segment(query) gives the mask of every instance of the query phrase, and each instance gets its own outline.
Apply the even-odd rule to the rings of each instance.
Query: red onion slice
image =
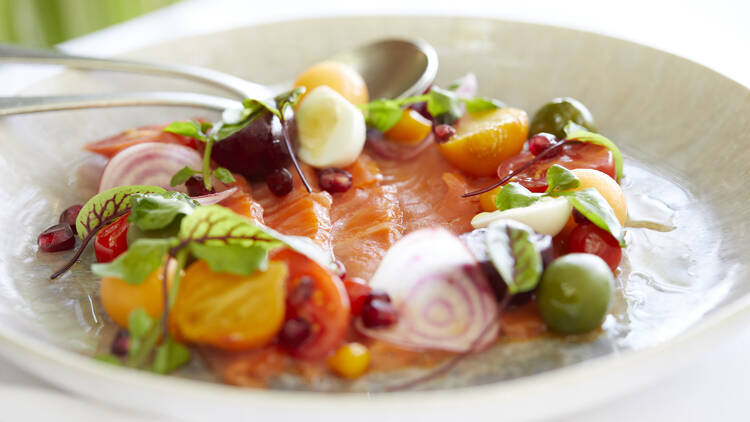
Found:
[[[200,153],[191,148],[176,144],[158,143],[149,142],[135,145],[122,150],[109,160],[101,176],[99,187],[99,192],[118,186],[131,185],[150,185],[186,193],[185,186],[171,187],[170,181],[174,174],[186,166],[196,169],[200,169],[202,165],[202,157]]]
[[[497,337],[499,328],[496,322],[497,306],[493,293],[474,257],[457,237],[443,229],[425,229],[406,235],[389,250],[371,281],[371,287],[387,291],[399,314],[398,322],[389,328],[367,329],[358,320],[358,328],[368,336],[414,350],[435,349],[457,352],[479,350],[492,344]]]
[[[191,197],[192,199],[196,201],[201,205],[209,205],[216,204],[222,201],[230,196],[237,191],[237,187],[232,187],[232,188],[216,193],[199,196]]]
[[[386,138],[379,133],[375,134],[368,132],[367,144],[375,154],[384,159],[393,160],[409,160],[417,156],[427,148],[434,143],[434,135],[432,132],[423,140],[419,144],[413,145],[405,145],[390,140]]]

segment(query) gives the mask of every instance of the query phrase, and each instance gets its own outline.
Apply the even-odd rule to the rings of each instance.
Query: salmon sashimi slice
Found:
[[[404,217],[406,233],[422,228],[440,226],[458,235],[472,230],[471,219],[482,210],[477,197],[461,198],[461,195],[484,185],[488,179],[466,177],[443,158],[437,147],[433,145],[413,159],[405,161],[381,159],[377,161],[383,175],[383,185],[396,188],[399,201]]]
[[[290,193],[282,197],[275,196],[265,184],[254,185],[253,197],[263,208],[263,219],[267,226],[283,234],[297,236],[304,236],[310,238],[327,252],[332,251],[332,227],[330,215],[332,200],[330,193],[319,191],[316,173],[310,166],[300,164],[313,189],[313,193],[308,193],[298,176],[294,175],[293,189]]]
[[[242,176],[234,173],[235,181],[227,186],[227,188],[235,187],[238,189],[233,194],[218,204],[226,207],[239,214],[255,221],[260,224],[264,224],[264,211],[262,206],[254,200],[251,193],[252,189],[246,179]]]

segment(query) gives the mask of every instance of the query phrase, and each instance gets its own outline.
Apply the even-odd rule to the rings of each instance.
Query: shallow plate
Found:
[[[744,145],[750,126],[750,91],[712,71],[683,59],[638,45],[593,34],[545,26],[488,20],[429,17],[361,17],[307,20],[269,24],[177,41],[133,52],[132,57],[206,65],[266,84],[290,79],[304,67],[339,50],[371,40],[391,36],[419,37],[433,44],[440,55],[440,84],[473,70],[478,75],[481,93],[531,111],[555,96],[576,96],[590,107],[597,119],[600,130],[618,143],[628,157],[625,184],[629,197],[642,205],[640,212],[658,221],[663,232],[642,228],[630,228],[629,264],[620,275],[616,305],[602,335],[590,342],[548,339],[522,344],[503,344],[471,360],[449,376],[423,387],[438,390],[387,394],[326,394],[306,392],[242,390],[207,382],[157,376],[103,365],[86,358],[111,328],[100,310],[94,282],[83,264],[54,284],[45,278],[63,259],[62,255],[37,254],[34,239],[67,205],[83,201],[95,190],[91,157],[78,149],[82,143],[135,126],[206,114],[200,110],[134,109],[83,111],[0,119],[0,201],[4,234],[0,239],[0,350],[20,365],[62,387],[104,401],[198,420],[238,414],[279,418],[295,415],[325,414],[327,419],[376,418],[463,418],[493,413],[516,419],[560,414],[622,393],[678,367],[727,331],[740,312],[747,312],[750,289],[748,239],[747,195],[736,186],[750,174],[750,151]],[[199,89],[194,86],[162,79],[70,71],[37,85],[29,93],[91,92],[142,89]]]

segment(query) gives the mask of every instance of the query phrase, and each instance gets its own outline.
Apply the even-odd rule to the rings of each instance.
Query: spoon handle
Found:
[[[273,95],[271,91],[265,87],[228,74],[210,69],[194,66],[171,64],[150,63],[126,60],[108,59],[71,55],[57,51],[33,49],[18,47],[0,43],[0,63],[42,64],[57,65],[62,65],[74,68],[91,69],[141,73],[185,78],[221,88],[242,98],[267,98]]]
[[[242,104],[237,101],[224,98],[201,94],[178,92],[155,91],[153,92],[140,92],[101,94],[27,97],[0,97],[0,116],[64,110],[72,110],[90,108],[118,107],[129,106],[165,106],[198,107],[221,111],[227,108],[241,108]]]

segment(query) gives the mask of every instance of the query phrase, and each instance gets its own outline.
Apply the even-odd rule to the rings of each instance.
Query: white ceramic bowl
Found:
[[[627,279],[621,287],[621,314],[641,323],[636,311],[647,311],[649,324],[627,327],[644,341],[628,343],[621,334],[608,332],[610,347],[602,351],[585,344],[531,359],[534,375],[464,388],[368,395],[245,390],[207,382],[159,376],[102,365],[81,354],[92,352],[104,325],[92,310],[97,308],[96,287],[83,264],[57,283],[50,283],[45,276],[64,259],[58,255],[37,254],[34,239],[67,205],[85,200],[95,187],[86,175],[91,158],[78,149],[82,143],[135,126],[206,114],[199,110],[135,109],[82,111],[0,119],[0,218],[4,232],[0,243],[0,351],[21,366],[63,388],[110,403],[189,419],[310,417],[331,420],[451,419],[482,418],[490,414],[509,419],[533,419],[571,411],[621,394],[676,369],[730,330],[750,306],[748,267],[748,196],[740,185],[750,174],[750,149],[746,148],[750,126],[750,90],[704,67],[661,51],[594,34],[546,26],[479,19],[436,17],[338,17],[267,24],[171,42],[130,53],[130,57],[205,65],[265,84],[290,79],[304,67],[339,50],[379,38],[399,36],[422,38],[435,46],[440,56],[439,82],[446,82],[471,70],[478,75],[481,93],[532,111],[552,97],[570,96],[583,100],[596,115],[600,131],[616,141],[629,158],[631,175],[644,165],[685,188],[675,200],[687,209],[695,207],[704,219],[681,221],[688,252],[680,256],[688,265],[701,267],[678,292],[645,283],[645,302],[628,290]],[[200,90],[192,84],[126,75],[68,71],[36,86],[28,93],[94,92],[159,88]],[[670,250],[654,248],[650,254],[670,260]],[[564,357],[563,361],[543,366],[548,356]]]

